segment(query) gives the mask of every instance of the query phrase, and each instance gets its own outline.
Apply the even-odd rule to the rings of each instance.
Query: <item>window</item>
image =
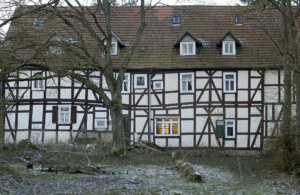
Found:
[[[193,93],[194,91],[194,74],[192,73],[181,73],[180,76],[180,92],[183,93]]]
[[[173,15],[173,24],[178,25],[180,24],[181,16],[177,14],[175,15]]]
[[[120,92],[125,93],[129,93],[130,91],[130,73],[125,73],[123,78],[122,91]]]
[[[34,21],[33,28],[41,28],[43,26],[45,19],[43,18],[35,18]]]
[[[225,120],[225,138],[235,138],[235,120],[233,119],[229,119]]]
[[[153,89],[158,90],[163,89],[163,81],[153,81]]]
[[[59,56],[63,54],[64,53],[62,48],[59,46],[52,46],[54,45],[50,46],[49,47],[48,55],[50,55],[53,56],[51,55]]]
[[[116,41],[112,41],[111,46],[111,55],[116,56],[118,55],[118,43]],[[105,41],[104,44],[105,45],[108,43]]]
[[[111,45],[111,55],[118,55],[118,53],[117,42],[112,42]]]
[[[95,121],[95,129],[99,130],[103,130],[107,129],[107,120],[104,118],[96,118]]]
[[[234,72],[227,72],[223,73],[223,92],[226,93],[235,93],[236,91],[236,73]]]
[[[32,83],[32,90],[44,90],[45,86],[44,85],[44,80],[40,79],[42,80],[32,80],[31,85]],[[36,78],[43,77],[45,76],[44,72],[40,71],[33,71],[32,74],[32,78]]]
[[[242,15],[236,15],[235,18],[235,24],[238,25],[242,25]]]
[[[155,128],[156,126],[155,135],[158,136],[178,136],[179,134],[179,117],[156,117],[155,120]]]
[[[61,124],[70,124],[71,122],[71,106],[67,105],[60,105],[62,106],[58,106],[58,123]]]
[[[222,46],[222,55],[236,55],[236,52],[235,41],[223,41]]]
[[[195,42],[180,42],[180,55],[182,56],[195,55],[195,49],[196,45]]]
[[[147,75],[145,74],[135,74],[134,76],[135,88],[147,88]]]

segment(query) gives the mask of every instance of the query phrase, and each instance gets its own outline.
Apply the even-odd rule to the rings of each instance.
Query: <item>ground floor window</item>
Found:
[[[229,119],[225,120],[225,138],[235,138],[235,120],[233,119]]]
[[[59,124],[70,124],[71,122],[71,106],[67,105],[62,105],[58,107],[58,118]]]
[[[166,135],[170,136],[179,135],[179,117],[156,117],[155,120],[155,126],[156,130],[155,131],[157,136],[162,136]]]

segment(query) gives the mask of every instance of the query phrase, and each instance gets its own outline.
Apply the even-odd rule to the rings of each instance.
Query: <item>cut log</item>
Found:
[[[183,156],[181,152],[179,151],[174,151],[176,152],[172,152],[172,160],[175,165],[175,169],[179,171],[185,178],[191,181],[200,182],[204,181],[203,180],[202,177],[194,168],[191,164],[183,160]]]

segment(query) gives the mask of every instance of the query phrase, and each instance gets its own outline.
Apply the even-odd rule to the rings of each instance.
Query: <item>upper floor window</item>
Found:
[[[153,88],[154,90],[158,90],[163,89],[163,81],[153,81]]]
[[[223,41],[222,44],[222,55],[236,55],[236,46],[235,41]]]
[[[235,138],[235,120],[233,119],[229,119],[225,120],[225,138]]]
[[[44,90],[45,86],[44,85],[44,80],[40,79],[38,80],[32,80],[31,85],[32,83],[32,90]],[[41,78],[45,76],[44,72],[38,71],[33,71],[32,74],[32,78]]]
[[[186,56],[195,55],[196,51],[196,43],[194,42],[180,42],[180,55],[182,56]]]
[[[235,24],[240,25],[244,24],[242,22],[242,15],[236,15],[235,18]]]
[[[194,74],[192,73],[181,73],[180,76],[180,92],[183,93],[193,93],[194,91]]]
[[[41,28],[43,26],[45,19],[43,18],[35,18],[34,21],[33,28]]]
[[[173,17],[173,24],[178,25],[180,24],[181,20],[181,16],[177,14],[174,14]]]
[[[135,88],[147,88],[147,75],[145,74],[135,74],[134,77],[134,84]]]
[[[223,73],[223,92],[226,93],[235,93],[236,91],[236,73],[234,72],[227,72]]]
[[[123,78],[122,91],[124,93],[129,93],[130,91],[130,73],[125,73]]]

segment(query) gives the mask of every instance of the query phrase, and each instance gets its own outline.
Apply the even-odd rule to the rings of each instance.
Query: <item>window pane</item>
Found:
[[[173,123],[172,126],[172,134],[178,134],[178,124],[177,123]]]
[[[229,136],[233,136],[233,127],[227,127],[227,135]]]
[[[228,121],[227,124],[228,125],[233,125],[233,122],[232,121]]]
[[[169,123],[165,123],[164,126],[164,134],[170,134],[170,124]]]
[[[63,122],[64,122],[64,113],[60,113],[60,121]]]
[[[234,75],[225,75],[225,78],[228,79],[234,79]]]
[[[228,43],[225,43],[225,53],[228,53]]]
[[[157,124],[157,134],[162,134],[162,124]]]
[[[188,91],[191,91],[192,89],[192,82],[187,82],[188,84]]]
[[[38,80],[34,80],[34,88],[38,88]]]
[[[69,123],[69,113],[65,113],[65,122],[68,123]]]
[[[187,90],[187,85],[186,87],[187,82],[183,81],[185,82],[182,82],[182,90],[185,91]]]
[[[137,77],[137,85],[140,86],[144,86],[145,84],[144,77]]]
[[[182,78],[182,80],[187,81],[192,80],[192,75],[183,75]]]
[[[182,47],[182,52],[183,54],[187,54],[187,44],[184,44],[183,42]]]
[[[189,48],[188,53],[191,54],[193,53],[193,50],[194,46],[193,48],[194,44],[192,43],[190,43],[188,44]]]
[[[225,90],[228,91],[229,89],[229,81],[226,81],[225,84]]]
[[[232,90],[233,92],[234,88],[234,82],[232,80],[230,83],[230,90]]]
[[[113,43],[111,45],[111,54],[116,54],[117,53],[116,49],[116,45],[117,44]]]
[[[233,44],[229,44],[230,48],[230,52],[232,55],[233,51]]]
[[[128,91],[128,82],[123,82],[123,91]]]

